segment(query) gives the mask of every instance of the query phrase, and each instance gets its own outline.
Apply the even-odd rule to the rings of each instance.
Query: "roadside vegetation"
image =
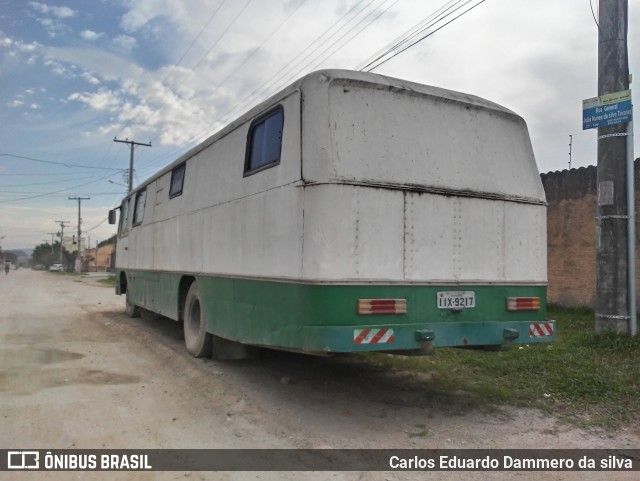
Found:
[[[114,287],[116,284],[116,276],[114,275],[110,275],[109,277],[103,278],[98,280],[97,283],[104,286],[109,287]]]
[[[608,332],[600,334],[594,332],[594,313],[587,309],[573,309],[548,306],[547,318],[557,320],[557,343],[551,344],[514,345],[501,352],[491,352],[457,349],[436,349],[433,355],[424,357],[406,357],[386,355],[364,356],[366,362],[392,369],[427,374],[428,389],[456,403],[463,401],[483,408],[502,403],[538,408],[582,426],[618,429],[628,423],[637,423],[637,408],[640,395],[640,338]]]

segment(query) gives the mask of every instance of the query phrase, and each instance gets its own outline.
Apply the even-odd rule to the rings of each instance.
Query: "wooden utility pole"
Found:
[[[633,189],[627,193],[627,124],[598,128],[597,178],[598,190],[597,223],[596,282],[595,319],[597,332],[610,329],[619,332],[628,332],[631,317],[630,296],[628,279],[630,266],[628,260],[629,246],[635,250],[634,238],[629,243],[628,228],[630,210],[627,195],[633,196]],[[598,96],[630,89],[627,44],[628,16],[628,0],[600,0],[598,56]]]
[[[119,140],[116,138],[114,138],[114,142],[124,143],[129,144],[130,148],[130,162],[129,173],[128,188],[128,192],[131,192],[133,188],[134,159],[134,149],[136,145],[143,146],[152,147],[151,143],[146,144],[144,143],[139,143],[134,141],[130,141],[127,139],[123,140]]]
[[[60,225],[61,230],[60,235],[60,244],[59,259],[59,263],[63,265],[63,257],[64,235],[64,229],[65,225],[70,224],[70,221],[54,221]]]
[[[90,200],[90,197],[81,197],[68,197],[69,200],[78,200],[78,215],[77,238],[77,244],[78,248],[76,260],[76,272],[81,272],[82,263],[81,260],[82,253],[81,234],[81,200]]]

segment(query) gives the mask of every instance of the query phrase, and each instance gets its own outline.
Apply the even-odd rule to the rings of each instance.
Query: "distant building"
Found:
[[[83,263],[87,272],[110,272],[111,264],[111,257],[114,252],[115,244],[114,239],[109,239],[109,240],[101,243],[95,248],[83,250]]]

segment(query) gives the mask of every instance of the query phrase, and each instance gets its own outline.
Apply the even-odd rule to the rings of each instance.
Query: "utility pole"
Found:
[[[569,154],[569,160],[568,162],[569,166],[569,170],[571,169],[572,157],[572,135],[569,135],[569,151],[568,156]]]
[[[51,246],[52,254],[54,251],[54,235],[55,237],[56,233],[47,233],[47,234],[52,236],[51,242]]]
[[[61,231],[60,236],[60,242],[59,263],[63,264],[62,252],[63,250],[64,232],[64,228],[66,224],[70,224],[70,221],[53,221],[60,224]]]
[[[598,128],[597,181],[598,187],[597,228],[595,326],[597,332],[611,329],[617,332],[631,332],[635,323],[635,257],[633,168],[632,163],[630,172],[626,164],[627,152],[627,123]],[[601,0],[599,16],[598,69],[598,96],[629,90],[629,74],[627,41],[628,19],[628,0]]]
[[[124,143],[129,144],[130,148],[130,160],[129,173],[128,188],[128,192],[131,192],[133,188],[134,159],[134,149],[136,145],[143,146],[152,147],[151,142],[147,143],[149,144],[135,142],[134,140],[129,141],[128,138],[124,140],[119,140],[116,138],[114,138],[114,142]]]
[[[76,272],[81,272],[81,257],[82,253],[81,246],[82,248],[81,241],[81,200],[90,200],[90,197],[68,197],[69,200],[78,200],[78,220],[77,235],[77,239],[78,251],[76,259]]]

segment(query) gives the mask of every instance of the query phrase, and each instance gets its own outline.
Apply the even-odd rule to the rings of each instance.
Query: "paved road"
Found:
[[[639,446],[637,435],[600,435],[574,429],[536,411],[504,409],[482,414],[465,402],[463,392],[459,399],[446,398],[430,390],[428,379],[408,373],[389,372],[344,358],[328,359],[281,353],[268,353],[258,361],[224,362],[191,359],[182,345],[180,324],[167,320],[128,319],[124,313],[124,300],[93,279],[20,269],[0,278],[1,299],[0,312],[0,449],[53,449],[270,448],[634,448]],[[0,472],[0,479],[124,479],[307,480],[425,480],[425,473],[369,472],[278,473],[264,472],[42,473],[22,473],[14,478]],[[602,473],[432,473],[428,479],[602,479]],[[636,479],[619,472],[614,479]]]

